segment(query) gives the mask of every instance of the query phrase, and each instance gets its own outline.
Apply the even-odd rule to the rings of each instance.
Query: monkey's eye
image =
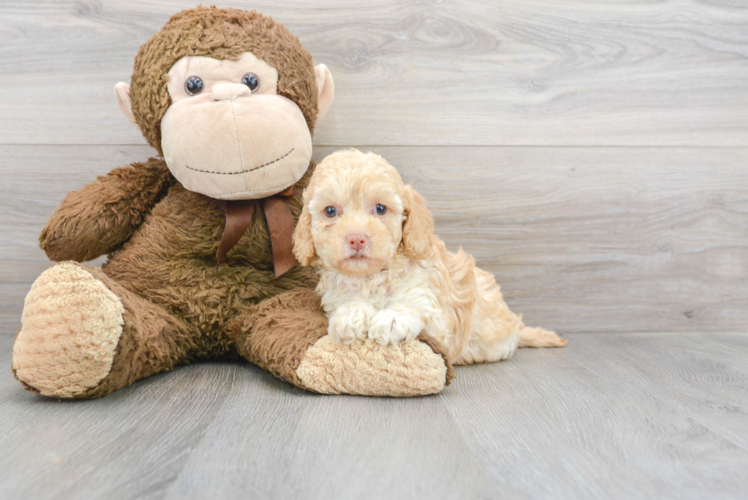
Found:
[[[256,91],[259,86],[259,78],[253,73],[246,73],[242,79],[242,83],[248,87],[252,92]]]
[[[185,82],[185,90],[188,94],[192,95],[196,95],[202,92],[204,85],[203,80],[198,76],[190,76]]]
[[[324,209],[324,211],[325,215],[329,218],[333,218],[337,216],[337,210],[334,206],[329,206]]]
[[[379,204],[377,204],[375,208],[375,214],[380,216],[385,214],[387,211],[387,207],[383,205]]]

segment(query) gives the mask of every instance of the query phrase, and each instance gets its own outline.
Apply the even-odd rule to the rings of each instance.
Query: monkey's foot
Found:
[[[124,307],[119,298],[100,281],[79,265],[71,262],[65,262],[54,266],[40,275],[33,285],[26,298],[22,317],[22,327],[15,340],[13,351],[13,370],[16,377],[30,389],[43,395],[66,398],[71,398],[97,386],[110,372],[118,343],[123,330]]]
[[[403,397],[433,394],[440,392],[452,377],[444,357],[432,347],[419,340],[413,340],[401,343],[396,346],[379,344],[373,341],[357,341],[349,345],[338,343],[328,336],[324,336],[308,349],[296,372],[305,388],[324,394],[348,394]]]

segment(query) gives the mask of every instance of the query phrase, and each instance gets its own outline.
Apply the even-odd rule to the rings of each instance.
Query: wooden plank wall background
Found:
[[[462,244],[503,286],[508,302],[530,322],[565,332],[745,331],[748,318],[748,5],[740,0],[568,0],[330,0],[228,1],[220,5],[260,10],[287,24],[318,61],[329,65],[336,81],[336,101],[315,135],[317,160],[337,148],[353,146],[383,154],[429,199],[439,233],[452,248]],[[23,298],[36,276],[50,264],[37,245],[37,235],[65,193],[116,167],[154,154],[137,131],[121,116],[112,96],[114,83],[128,80],[137,49],[176,11],[196,5],[191,1],[82,0],[78,1],[1,0],[0,11],[0,334],[12,335],[19,327]]]

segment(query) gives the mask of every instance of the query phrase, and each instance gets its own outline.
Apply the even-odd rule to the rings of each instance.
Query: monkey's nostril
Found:
[[[212,89],[211,94],[214,101],[232,100],[238,97],[251,94],[251,90],[246,85],[240,84],[215,84]]]

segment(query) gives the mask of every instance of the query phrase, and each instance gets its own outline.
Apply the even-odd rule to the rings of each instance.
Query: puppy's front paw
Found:
[[[365,304],[338,308],[329,318],[329,322],[328,335],[335,341],[349,344],[358,339],[361,340],[365,339],[370,325],[371,320],[376,311],[372,306]]]
[[[392,309],[385,309],[380,311],[372,318],[368,333],[368,337],[383,345],[390,344],[396,344],[402,341],[412,340],[420,334],[424,327],[424,323],[421,318],[412,312]]]

